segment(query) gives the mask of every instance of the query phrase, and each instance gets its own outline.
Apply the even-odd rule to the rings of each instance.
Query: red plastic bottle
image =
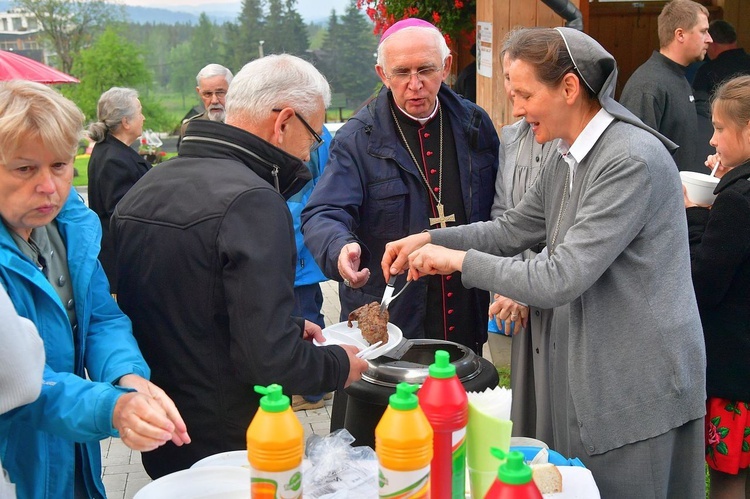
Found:
[[[466,428],[468,420],[468,399],[465,389],[456,374],[456,367],[450,363],[449,352],[438,349],[435,354],[435,363],[429,366],[429,375],[418,393],[419,403],[434,431],[433,448],[433,458],[431,464],[431,495],[433,499],[465,499]]]
[[[499,466],[497,478],[486,494],[484,499],[543,499],[542,495],[534,482],[532,478],[532,471],[530,467],[524,463],[524,454],[518,451],[512,451],[507,454],[501,450],[493,447],[491,451],[494,456],[500,459],[507,458],[506,462]]]

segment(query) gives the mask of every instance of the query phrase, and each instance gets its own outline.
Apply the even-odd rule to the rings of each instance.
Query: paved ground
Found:
[[[140,452],[133,451],[123,444],[120,439],[111,438],[101,441],[103,473],[103,479],[109,499],[130,499],[143,487],[152,481],[142,467]],[[296,413],[305,430],[305,438],[312,434],[325,435],[329,434],[330,414],[333,400],[325,401],[325,407],[317,410],[301,411]],[[338,297],[338,284],[333,281],[322,283],[324,298],[323,310],[327,326],[339,322],[340,307]],[[87,188],[77,188],[78,192],[88,201]],[[503,363],[509,366],[510,360],[510,341],[508,341],[507,358]],[[485,345],[484,357],[490,358],[488,350]]]

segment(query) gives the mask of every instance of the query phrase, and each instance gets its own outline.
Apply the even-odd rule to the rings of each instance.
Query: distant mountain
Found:
[[[159,5],[159,0],[154,0],[154,6],[175,12],[188,13],[192,14],[198,17],[202,12],[206,12],[209,17],[214,16],[226,16],[234,19],[238,16],[242,8],[241,2],[216,3],[207,1],[206,3],[199,5],[181,5],[169,6]]]
[[[205,11],[212,22],[219,24],[236,20],[240,11],[241,3],[207,4],[200,6],[156,7],[125,6],[125,12],[130,22],[141,24],[149,23],[160,24],[197,24],[201,13]],[[0,0],[0,12],[6,12],[16,6],[11,0]]]
[[[172,6],[160,5],[159,0],[153,0],[154,7],[131,6],[125,5],[125,12],[130,22],[141,24],[149,23],[160,24],[173,24],[182,23],[197,24],[201,13],[205,12],[211,21],[218,24],[236,21],[241,11],[242,5],[240,1],[221,3],[214,3],[208,0],[203,5],[182,5]],[[296,8],[306,23],[326,25],[331,11],[335,9],[339,16],[343,15],[347,4],[351,0],[298,0]],[[0,12],[5,12],[15,7],[13,0],[0,0]]]
[[[236,21],[239,11],[234,11],[229,8],[225,10],[216,8],[222,6],[228,6],[232,4],[219,4],[215,5],[191,6],[169,7],[153,7],[125,6],[126,14],[131,22],[138,24],[152,23],[155,24],[198,24],[201,12],[205,12],[211,21],[217,24]]]

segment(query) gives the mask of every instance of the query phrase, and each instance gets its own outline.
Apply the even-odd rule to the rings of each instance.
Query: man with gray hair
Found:
[[[705,6],[691,0],[673,0],[664,6],[658,18],[659,51],[654,51],[650,58],[635,71],[624,87],[619,101],[647,125],[663,134],[679,146],[673,157],[679,170],[704,171],[703,159],[697,157],[696,141],[699,135],[698,121],[695,100],[690,84],[685,77],[685,70],[692,62],[703,61],[712,39],[708,31],[708,12]]]
[[[189,122],[193,120],[207,120],[225,122],[225,107],[227,91],[230,84],[233,78],[232,72],[224,66],[213,63],[206,66],[197,74],[196,79],[197,84],[196,90],[203,104],[205,111],[187,119],[183,120],[178,140],[178,147],[185,134],[185,130]]]
[[[331,102],[328,82],[311,64],[291,55],[271,55],[246,64],[227,89],[226,124],[208,120],[193,120],[188,127],[178,157],[151,171],[119,203],[111,221],[117,249],[117,266],[121,267],[119,305],[130,316],[138,343],[152,370],[152,380],[162,383],[197,438],[181,449],[171,443],[154,452],[143,453],[143,464],[152,479],[182,469],[211,454],[246,448],[245,432],[260,402],[252,386],[279,383],[287,394],[316,394],[341,389],[359,378],[369,365],[355,356],[359,349],[349,345],[315,347],[310,340],[325,341],[319,325],[293,316],[296,249],[292,219],[285,202],[312,178],[304,163],[320,144],[326,106]]]
[[[489,116],[478,106],[458,96],[443,82],[450,72],[452,57],[441,32],[427,21],[409,17],[396,23],[383,33],[378,49],[376,70],[384,85],[375,99],[361,110],[338,131],[331,147],[329,162],[302,215],[304,240],[326,276],[340,282],[341,320],[345,320],[350,312],[383,296],[386,282],[378,267],[386,242],[436,226],[457,225],[489,219],[494,195],[494,182],[498,167],[499,139]],[[437,276],[427,282],[414,283],[389,309],[390,321],[401,329],[405,337],[447,340],[462,344],[480,354],[487,339],[488,293],[465,289],[457,276]],[[406,279],[400,276],[397,290]]]

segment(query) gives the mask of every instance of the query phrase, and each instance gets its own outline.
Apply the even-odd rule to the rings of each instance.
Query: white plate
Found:
[[[134,499],[236,499],[247,499],[250,495],[250,469],[234,466],[209,466],[183,470],[164,476],[146,485],[135,494]]]
[[[349,328],[346,321],[329,326],[322,331],[326,341],[322,344],[313,339],[313,343],[318,346],[329,345],[346,344],[353,345],[361,349],[367,348],[368,344],[362,336],[361,332],[357,326],[357,321],[352,321],[353,327]],[[388,342],[373,350],[362,358],[366,360],[374,359],[388,352],[397,346],[403,338],[403,333],[397,326],[389,322],[387,325],[387,330],[389,338]]]
[[[235,451],[229,451],[208,456],[191,465],[191,469],[195,468],[211,466],[233,466],[249,468],[248,454],[246,450],[239,450]]]

